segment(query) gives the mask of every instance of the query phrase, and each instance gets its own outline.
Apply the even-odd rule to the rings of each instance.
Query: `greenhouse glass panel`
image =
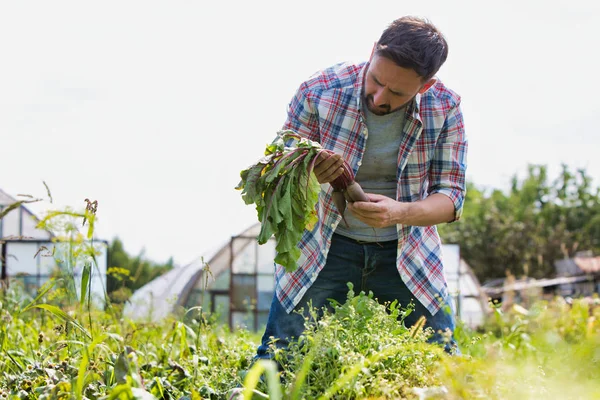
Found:
[[[237,328],[252,330],[254,329],[254,323],[255,317],[254,313],[250,312],[241,312],[237,311],[232,313],[232,322],[231,324],[234,329]]]
[[[37,275],[39,273],[38,266],[38,260],[34,256],[40,246],[34,242],[8,242],[5,244],[6,248],[6,258],[7,272],[8,276],[14,276],[21,274]]]
[[[274,293],[273,291],[260,291],[258,292],[257,301],[257,310],[262,311],[268,311],[272,302]]]
[[[274,260],[276,253],[276,249],[275,251],[276,244],[275,240],[269,240],[268,242],[262,245],[258,245],[257,254],[258,254],[257,263],[257,273],[266,273],[273,274],[275,266],[274,265]]]
[[[16,209],[9,212],[2,219],[2,226],[3,230],[2,233],[3,237],[7,237],[12,236],[19,237],[21,236],[20,221],[21,209]]]
[[[264,275],[263,274],[256,276],[258,277],[257,286],[257,290],[260,292],[273,292],[275,283],[274,280],[274,275]]]
[[[254,273],[256,266],[256,256],[257,258],[256,250],[257,244],[256,239],[238,238],[232,239],[234,248],[240,247],[240,251],[235,255],[232,266],[232,271],[234,274],[241,273]]]
[[[272,300],[274,292],[274,275],[258,275],[257,292],[257,309],[260,311],[266,310],[267,311],[269,310]]]
[[[217,277],[216,278],[212,276],[208,275],[208,283],[205,285],[211,290],[228,290],[230,283],[230,270],[226,270]],[[204,287],[206,280],[203,278],[198,281],[198,285]]]
[[[268,312],[259,312],[258,315],[257,325],[256,330],[258,330],[263,331],[267,323],[268,319]]]
[[[229,318],[230,304],[228,295],[215,295],[213,298],[214,303],[210,306],[214,306],[213,312],[217,314],[219,322],[226,324],[230,323],[229,322]]]
[[[256,301],[256,276],[250,275],[232,275],[231,300],[231,305],[234,310],[247,310],[255,307]]]
[[[13,282],[22,288],[25,293],[31,297],[35,297],[40,286],[40,278],[35,275],[18,275],[13,278]]]

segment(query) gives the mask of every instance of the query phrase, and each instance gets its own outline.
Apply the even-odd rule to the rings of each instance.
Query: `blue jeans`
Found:
[[[446,351],[454,354],[459,353],[456,343],[453,338],[449,343],[444,343],[444,337],[437,332],[448,329],[454,333],[455,323],[453,312],[448,313],[444,309],[454,310],[450,295],[445,300],[449,308],[444,307],[433,316],[414,296],[403,282],[396,267],[397,241],[391,241],[379,243],[360,243],[354,240],[334,233],[328,254],[326,264],[294,310],[288,314],[274,295],[270,308],[267,324],[255,358],[273,358],[268,348],[272,338],[276,339],[275,345],[279,348],[286,348],[290,341],[298,338],[304,332],[304,317],[307,313],[309,302],[316,308],[326,307],[331,310],[331,306],[328,299],[333,299],[342,304],[346,302],[348,290],[347,282],[352,282],[355,293],[372,291],[375,298],[381,303],[397,300],[403,309],[412,302],[416,308],[404,320],[407,327],[414,325],[421,316],[426,316],[426,327],[432,327],[435,333],[428,341],[443,344]],[[300,308],[304,308],[304,315],[297,312]]]

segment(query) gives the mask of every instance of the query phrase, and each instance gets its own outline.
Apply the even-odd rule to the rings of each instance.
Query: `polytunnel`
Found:
[[[193,307],[202,306],[203,310],[217,314],[221,322],[227,324],[232,328],[241,327],[251,330],[261,330],[266,323],[274,289],[274,272],[275,242],[273,238],[263,245],[258,245],[257,238],[261,225],[257,223],[231,238],[220,246],[187,265],[175,268],[150,282],[135,292],[124,308],[124,315],[130,318],[145,318],[155,321],[162,319],[172,313],[179,314]],[[468,265],[460,258],[459,245],[443,245],[444,266],[450,292],[454,299],[458,317],[471,327],[476,327],[483,322],[487,308],[487,301],[475,276]]]
[[[155,279],[136,291],[124,308],[125,316],[148,318],[154,321],[160,320],[173,312],[180,312],[189,308],[202,305],[203,309],[218,314],[220,321],[232,327],[242,326],[248,329],[257,330],[266,323],[274,289],[274,272],[275,242],[273,238],[263,245],[258,245],[257,238],[261,225],[257,223],[239,234],[231,237],[226,243],[202,256],[187,265],[175,268]]]

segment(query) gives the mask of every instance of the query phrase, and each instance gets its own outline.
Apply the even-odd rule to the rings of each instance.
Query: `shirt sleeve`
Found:
[[[435,148],[430,170],[429,175],[429,194],[437,193],[441,193],[449,197],[452,201],[454,205],[454,218],[451,222],[458,221],[462,214],[464,200],[466,193],[466,161],[468,144],[465,133],[463,119],[460,107],[460,103],[456,103],[449,111]]]
[[[318,119],[318,114],[310,92],[309,91],[306,83],[303,83],[298,90],[288,105],[287,117],[282,130],[292,130],[304,137],[313,141],[320,142],[320,137]]]

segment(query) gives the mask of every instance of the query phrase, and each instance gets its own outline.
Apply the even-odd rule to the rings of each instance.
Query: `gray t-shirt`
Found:
[[[387,115],[379,116],[372,113],[365,107],[363,107],[368,131],[365,151],[355,179],[361,186],[366,193],[381,194],[396,200],[398,157],[399,150],[405,118],[405,107]],[[374,228],[365,224],[353,216],[353,214],[347,209],[344,216],[350,227],[346,227],[343,221],[338,224],[335,232],[357,240],[369,242],[380,242],[398,239],[396,224],[385,228]]]

